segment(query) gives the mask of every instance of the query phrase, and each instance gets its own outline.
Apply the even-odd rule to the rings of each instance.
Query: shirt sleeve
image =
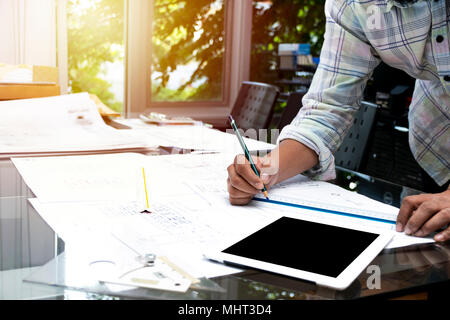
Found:
[[[298,114],[291,124],[285,127],[280,134],[278,142],[287,139],[291,139],[301,142],[318,154],[320,164],[304,173],[317,179],[326,180],[335,178],[334,152],[338,149],[353,123],[353,116],[360,107],[364,89],[375,67],[379,64],[380,60],[365,36],[361,22],[365,21],[365,17],[355,15],[350,4],[355,2],[347,0],[327,0],[325,5],[326,29],[319,65],[312,82],[310,89],[303,99],[303,105]]]

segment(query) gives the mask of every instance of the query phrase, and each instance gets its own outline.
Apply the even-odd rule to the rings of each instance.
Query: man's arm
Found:
[[[365,35],[366,12],[352,1],[344,0],[328,0],[325,5],[326,23],[326,30],[319,65],[309,89],[303,100],[303,105],[293,122],[282,130],[279,140],[291,139],[300,142],[317,153],[319,160],[317,167],[306,174],[322,180],[332,179],[335,175],[334,154],[341,144],[353,124],[354,114],[358,111],[367,82],[380,60]]]
[[[347,0],[327,0],[325,12],[327,20],[325,37],[321,55],[321,61],[310,88],[303,100],[303,106],[299,113],[292,123],[282,130],[279,140],[279,147],[273,151],[271,156],[261,159],[255,159],[258,169],[262,170],[261,180],[251,171],[247,163],[241,156],[236,158],[234,163],[229,168],[228,188],[230,195],[230,202],[234,204],[245,204],[251,201],[253,195],[259,192],[262,181],[270,186],[300,173],[314,174],[317,178],[326,180],[333,178],[335,173],[333,154],[339,146],[353,123],[353,114],[358,110],[365,86],[373,70],[379,64],[379,59],[374,56],[371,46],[365,38],[359,20],[365,19],[355,15]]]

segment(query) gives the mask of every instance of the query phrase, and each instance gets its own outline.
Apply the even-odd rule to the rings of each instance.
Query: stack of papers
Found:
[[[150,125],[140,119],[114,120],[129,127],[138,134],[149,144],[165,147],[172,147],[213,152],[220,152],[242,154],[242,149],[232,129],[228,132],[224,132],[201,125],[196,125],[190,126],[182,125],[162,126]],[[272,150],[275,146],[278,135],[273,135],[269,142],[263,137],[258,137],[256,131],[244,132],[244,139],[249,151]],[[245,133],[249,136],[245,138]]]
[[[247,206],[232,206],[229,202],[226,182],[228,167],[242,150],[234,134],[221,132],[201,125],[187,126],[151,126],[140,120],[123,120],[123,124],[130,126],[134,130],[116,130],[106,125],[101,118],[95,104],[87,93],[47,98],[0,102],[0,158],[11,158],[25,182],[37,198],[29,200],[40,215],[69,246],[86,255],[86,263],[101,259],[101,252],[109,252],[124,263],[137,255],[153,254],[166,257],[195,278],[220,276],[241,271],[206,259],[203,253],[238,240],[284,216],[350,228],[376,228],[383,232],[391,232],[395,235],[387,247],[391,248],[433,241],[429,238],[410,237],[395,231],[395,220],[399,210],[329,183],[314,181],[300,175],[269,189],[270,202],[258,197]],[[140,153],[151,151],[158,145],[218,153],[211,153],[149,157]],[[275,144],[246,138],[249,151],[274,149]],[[120,243],[122,250],[111,250],[111,243]]]
[[[360,217],[331,214],[324,211],[285,206],[255,200],[246,206],[233,206],[229,204],[226,183],[227,173],[226,169],[236,154],[201,154],[148,157],[138,154],[129,153],[72,157],[13,159],[14,164],[37,198],[30,200],[39,213],[63,240],[73,246],[79,246],[86,241],[80,240],[111,237],[118,239],[136,252],[164,255],[195,277],[211,277],[234,273],[240,270],[208,261],[203,257],[203,253],[243,237],[284,216],[298,218],[350,228],[357,226],[395,233],[394,240],[387,246],[391,248],[433,241],[432,239],[412,237],[395,232],[395,221],[398,209],[328,183],[313,181],[301,175],[287,181],[271,189],[268,195],[274,200],[289,197],[295,200],[325,205],[320,199],[333,199],[332,203],[337,207],[362,211],[371,208]],[[150,213],[142,212],[142,167],[146,172]],[[383,221],[365,218],[364,214],[368,217],[372,215],[383,215]]]
[[[143,152],[154,149],[140,137],[130,132],[124,132],[111,128],[104,123],[99,114],[96,106],[87,93],[54,97],[0,102],[0,138],[0,160],[16,156],[68,155],[81,154],[90,154],[122,151]]]
[[[8,65],[0,62],[0,84],[5,84],[5,83],[9,84],[24,83],[33,83],[33,67],[29,65],[22,65],[18,66],[14,65]]]

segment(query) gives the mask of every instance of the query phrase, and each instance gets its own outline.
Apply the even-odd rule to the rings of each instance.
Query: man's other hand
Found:
[[[439,242],[450,240],[450,189],[441,193],[433,194],[424,194],[405,197],[402,203],[397,219],[397,224],[396,228],[398,232],[405,231],[405,234],[409,235],[420,236],[418,237],[426,236],[433,232],[443,229],[444,230],[435,235],[434,239]]]

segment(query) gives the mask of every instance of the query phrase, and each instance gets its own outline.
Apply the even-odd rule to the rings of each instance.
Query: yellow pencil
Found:
[[[146,199],[147,209],[149,209],[149,202],[147,189],[146,182],[145,172],[145,168],[143,168],[143,177],[145,192]]]

